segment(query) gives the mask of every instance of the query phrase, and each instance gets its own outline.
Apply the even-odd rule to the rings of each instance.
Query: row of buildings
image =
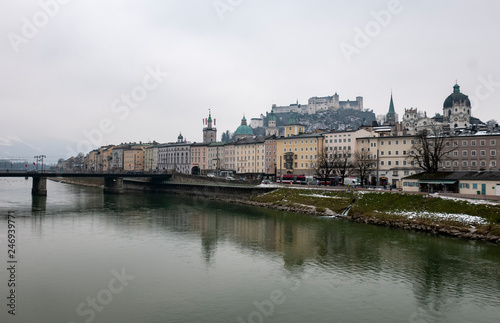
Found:
[[[268,119],[265,136],[255,136],[245,117],[241,121],[241,125],[235,130],[235,140],[229,143],[217,142],[217,129],[214,127],[210,111],[203,130],[203,142],[189,142],[179,135],[176,142],[163,144],[151,143],[133,143],[102,147],[92,151],[85,156],[83,169],[87,171],[117,172],[128,171],[163,172],[176,172],[196,175],[233,173],[242,176],[253,176],[261,175],[272,177],[288,174],[315,175],[314,167],[318,160],[319,154],[338,155],[353,158],[355,151],[366,152],[376,161],[368,179],[369,183],[382,185],[387,184],[401,186],[403,178],[423,171],[411,158],[418,132],[432,126],[445,129],[445,139],[448,150],[439,165],[441,171],[498,171],[500,160],[497,150],[500,140],[498,129],[487,129],[479,125],[470,114],[470,102],[467,96],[461,93],[456,83],[452,93],[446,99],[443,105],[443,115],[430,118],[414,109],[406,109],[402,121],[397,120],[392,95],[384,124],[365,125],[358,129],[342,131],[333,131],[318,130],[305,134],[305,126],[297,123],[289,124],[278,129],[273,110]]]

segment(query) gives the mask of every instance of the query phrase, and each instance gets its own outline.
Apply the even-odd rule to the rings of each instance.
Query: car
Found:
[[[267,179],[265,179],[260,183],[263,184],[271,184],[271,181]]]
[[[206,175],[208,176],[206,177],[210,177],[213,178],[216,176],[212,173],[210,173]]]
[[[227,180],[236,180],[231,176],[227,176],[226,179]]]

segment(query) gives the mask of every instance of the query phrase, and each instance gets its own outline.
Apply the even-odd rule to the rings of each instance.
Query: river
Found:
[[[500,322],[500,247],[495,245],[344,221],[199,199],[160,194],[103,195],[101,189],[75,186],[48,181],[48,198],[30,197],[31,179],[0,179],[0,290],[1,300],[0,322],[303,322]],[[15,245],[8,244],[8,214],[14,229]],[[8,258],[10,248],[15,250],[15,258]],[[15,288],[8,287],[9,282],[15,282]]]

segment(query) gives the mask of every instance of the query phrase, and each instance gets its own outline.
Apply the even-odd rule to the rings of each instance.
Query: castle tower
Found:
[[[216,128],[212,127],[212,121],[211,112],[209,109],[209,116],[208,118],[203,120],[206,126],[203,130],[203,143],[207,143],[216,142],[216,138],[217,132]],[[215,126],[215,118],[213,122]]]

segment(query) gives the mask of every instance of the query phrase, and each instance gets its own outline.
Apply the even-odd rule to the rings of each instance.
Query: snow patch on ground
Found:
[[[487,220],[477,216],[473,216],[465,214],[438,213],[428,212],[413,212],[408,211],[404,212],[398,212],[392,214],[398,215],[402,215],[410,219],[427,218],[439,220],[445,220],[456,221],[461,222],[465,224],[488,224]]]
[[[471,204],[478,204],[493,205],[497,205],[500,203],[498,202],[483,200],[479,200],[464,198],[455,197],[445,196],[434,194],[428,196],[438,198],[456,201],[462,201],[467,202]]]
[[[298,194],[301,196],[314,197],[325,198],[338,199],[342,199],[341,197],[333,196],[327,196],[319,194]]]

